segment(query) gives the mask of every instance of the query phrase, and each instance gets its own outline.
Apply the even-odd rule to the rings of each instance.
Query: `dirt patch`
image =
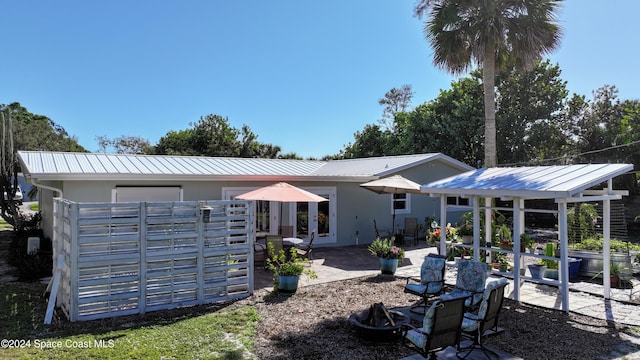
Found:
[[[415,353],[398,342],[376,343],[360,339],[347,320],[351,313],[368,308],[374,302],[383,302],[388,308],[408,306],[416,302],[418,298],[402,292],[406,280],[379,275],[310,286],[299,289],[297,294],[291,297],[275,296],[265,290],[261,290],[253,296],[239,303],[255,303],[263,320],[258,329],[256,343],[256,356],[261,359],[382,359],[401,358]],[[626,355],[639,350],[637,333],[625,326],[576,314],[518,303],[505,298],[504,309],[499,323],[506,331],[498,335],[486,338],[486,343],[503,351],[525,359],[592,359],[605,358],[610,359]]]

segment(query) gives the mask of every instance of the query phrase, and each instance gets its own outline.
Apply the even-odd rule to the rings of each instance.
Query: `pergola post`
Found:
[[[447,210],[447,198],[446,194],[442,194],[440,198],[441,212],[441,220],[440,227],[441,231],[440,236],[440,254],[446,256],[446,224],[447,218],[446,220]]]
[[[521,242],[520,235],[522,232],[523,226],[523,212],[521,212],[521,204],[522,206],[521,198],[513,198],[513,239],[514,269],[513,273],[514,279],[514,291],[513,296],[515,301],[519,301],[520,279],[521,257],[521,249],[520,244]]]
[[[561,283],[562,307],[562,311],[569,312],[569,299],[568,276],[567,265],[568,267],[568,248],[567,205],[567,201],[560,201],[558,204],[558,226],[561,254],[558,268],[559,270],[559,278]]]

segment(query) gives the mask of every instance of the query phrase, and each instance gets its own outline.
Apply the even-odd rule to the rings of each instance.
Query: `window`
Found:
[[[392,194],[392,212],[395,212],[395,214],[407,214],[411,212],[410,203],[410,194]]]
[[[447,197],[447,204],[450,205],[469,206],[470,203],[468,198],[456,197]]]

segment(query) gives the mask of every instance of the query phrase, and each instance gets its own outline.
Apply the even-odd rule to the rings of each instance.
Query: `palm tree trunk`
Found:
[[[497,167],[496,130],[495,110],[495,44],[489,41],[486,47],[483,62],[483,80],[484,100],[485,122],[485,152],[484,167]]]

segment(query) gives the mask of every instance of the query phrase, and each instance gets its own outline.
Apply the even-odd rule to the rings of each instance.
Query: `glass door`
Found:
[[[309,241],[312,230],[316,231],[314,243],[333,243],[337,241],[336,230],[337,223],[336,219],[335,202],[335,188],[306,188],[304,189],[329,200],[328,201],[317,203],[295,203],[295,229],[297,237],[305,239],[305,241]]]

